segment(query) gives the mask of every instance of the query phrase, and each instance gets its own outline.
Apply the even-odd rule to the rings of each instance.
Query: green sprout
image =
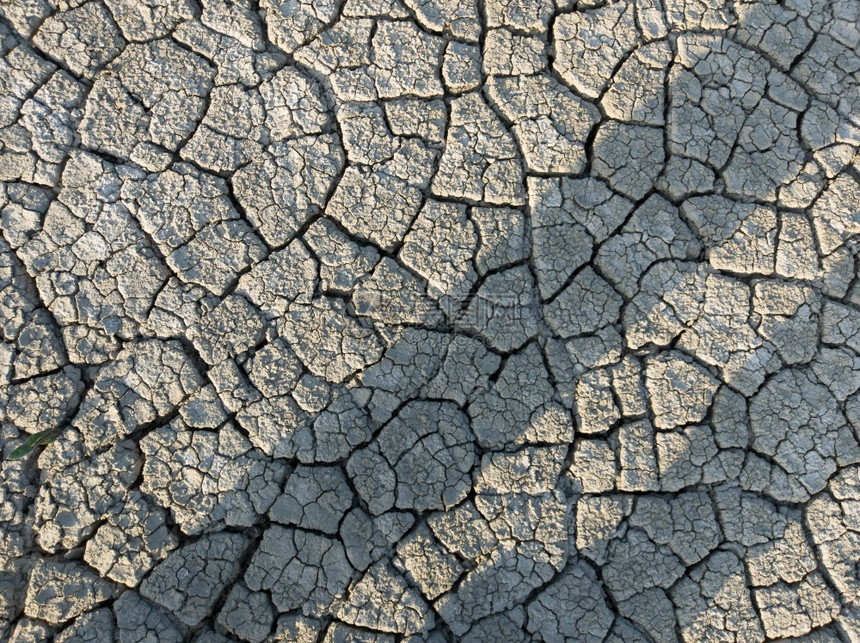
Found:
[[[35,433],[29,437],[19,446],[8,455],[6,459],[19,459],[24,457],[34,450],[38,446],[46,445],[56,440],[60,432],[60,428],[54,428]]]

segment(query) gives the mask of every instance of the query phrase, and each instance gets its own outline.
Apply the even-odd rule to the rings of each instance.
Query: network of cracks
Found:
[[[0,453],[0,638],[14,642],[561,642],[860,641],[860,145],[860,1],[851,0],[0,0]]]

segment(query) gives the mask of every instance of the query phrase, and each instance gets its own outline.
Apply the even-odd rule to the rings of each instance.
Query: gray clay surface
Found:
[[[13,642],[636,643],[860,642],[860,0],[0,0],[0,454],[0,640]],[[7,458],[29,435],[57,430],[58,439],[20,459]]]

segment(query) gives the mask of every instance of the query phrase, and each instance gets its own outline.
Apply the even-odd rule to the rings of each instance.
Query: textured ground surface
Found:
[[[856,237],[860,230],[860,1],[792,0],[719,3],[715,0],[258,0],[0,0],[0,448],[7,455],[33,433],[62,427],[60,439],[25,458],[0,463],[0,640],[24,641],[470,641],[474,642],[859,641],[860,633],[860,291]]]

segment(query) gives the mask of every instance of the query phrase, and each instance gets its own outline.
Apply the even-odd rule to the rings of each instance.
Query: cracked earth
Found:
[[[551,642],[660,643],[860,640],[860,0],[0,0],[0,452],[0,640],[22,642]],[[58,437],[18,460],[8,456],[42,430]]]

